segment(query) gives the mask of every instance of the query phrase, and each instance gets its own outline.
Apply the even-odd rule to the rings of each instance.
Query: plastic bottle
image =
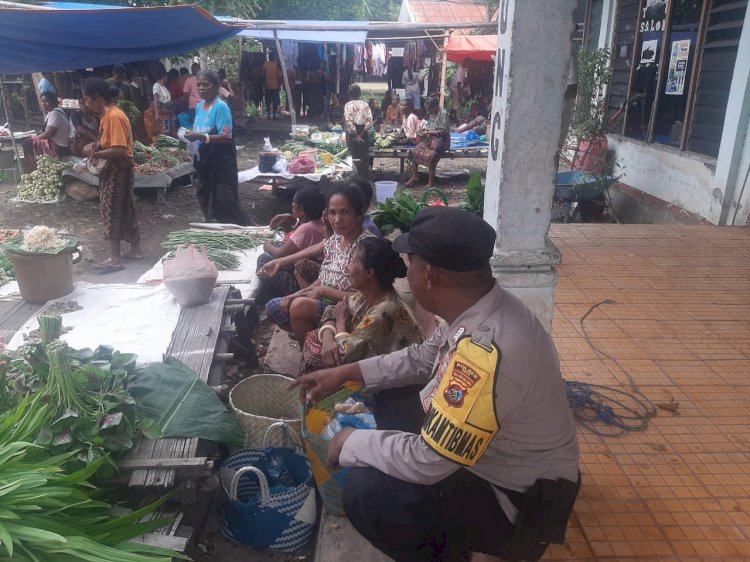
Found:
[[[283,455],[277,452],[272,448],[266,448],[266,458],[267,470],[269,477],[269,486],[286,486],[290,487],[294,486],[294,481],[286,465]]]

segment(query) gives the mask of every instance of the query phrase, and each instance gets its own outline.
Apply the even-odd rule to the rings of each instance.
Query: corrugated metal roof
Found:
[[[487,10],[486,6],[471,2],[449,1],[432,1],[404,0],[408,5],[415,22],[424,23],[453,23],[487,21]]]

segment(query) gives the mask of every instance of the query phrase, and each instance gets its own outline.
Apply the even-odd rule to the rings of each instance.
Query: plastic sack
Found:
[[[202,249],[193,245],[182,245],[176,249],[174,259],[164,261],[163,272],[163,283],[181,305],[187,307],[205,304],[210,301],[212,292],[218,276],[218,271],[214,263],[208,257]]]
[[[269,152],[274,151],[274,149],[270,141],[270,137],[264,137],[264,141],[263,150]]]
[[[288,172],[292,174],[310,174],[315,172],[315,164],[313,161],[306,158],[298,158],[291,161],[288,166]]]
[[[273,172],[278,173],[286,173],[288,168],[289,163],[286,157],[279,156],[276,161],[272,168]]]

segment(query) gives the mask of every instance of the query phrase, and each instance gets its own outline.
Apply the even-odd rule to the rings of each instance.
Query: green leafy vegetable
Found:
[[[178,360],[170,357],[163,363],[153,363],[137,373],[129,389],[137,404],[138,427],[150,438],[173,437],[196,437],[240,447],[244,446],[246,435],[236,418],[229,412],[213,390],[190,369]]]

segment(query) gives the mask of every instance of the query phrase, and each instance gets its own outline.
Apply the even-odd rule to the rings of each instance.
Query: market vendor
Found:
[[[127,70],[125,66],[121,64],[117,64],[113,66],[112,77],[107,80],[107,84],[115,86],[120,90],[120,98],[130,101],[133,101],[133,94],[132,87],[127,80]]]
[[[344,106],[344,118],[346,134],[346,143],[357,170],[358,175],[365,178],[369,177],[369,130],[373,123],[373,116],[369,105],[361,99],[361,90],[359,85],[354,84],[349,87],[348,93],[350,101]]]
[[[471,131],[479,135],[486,135],[491,111],[492,99],[489,95],[483,96],[475,117],[466,123],[456,128],[454,132],[461,133]]]
[[[161,66],[156,74],[156,80],[153,85],[152,91],[153,99],[152,103],[154,112],[157,118],[161,132],[165,134],[175,133],[175,115],[173,110],[172,97],[167,85],[167,71]]]
[[[448,113],[440,107],[440,103],[437,97],[430,97],[427,102],[426,106],[428,118],[418,133],[418,144],[412,152],[412,177],[404,184],[408,187],[414,187],[419,181],[418,169],[420,164],[428,167],[428,189],[434,186],[437,165],[445,151],[450,148],[450,137],[449,133],[450,123]]]
[[[327,219],[333,231],[333,235],[324,242],[323,259],[318,279],[308,287],[285,297],[270,300],[266,305],[266,313],[273,322],[284,330],[291,332],[301,348],[308,332],[316,328],[326,307],[348,297],[353,292],[347,270],[348,265],[359,242],[366,237],[373,237],[362,225],[364,203],[361,191],[354,186],[346,185],[332,189],[329,196],[326,211]],[[263,267],[259,275],[263,277]]]
[[[340,98],[339,94],[335,92],[331,94],[331,106],[328,110],[328,120],[330,124],[337,125],[344,125],[344,106],[340,102]]]
[[[99,189],[100,211],[104,227],[104,236],[109,244],[110,258],[96,265],[94,270],[103,274],[123,270],[121,258],[142,259],[143,255],[140,245],[140,236],[136,215],[134,191],[133,140],[130,122],[125,114],[117,107],[116,100],[119,95],[119,89],[99,78],[89,78],[83,83],[82,90],[85,105],[90,112],[97,114],[100,118],[99,139],[97,144],[91,143],[85,147],[84,154],[95,161],[104,159],[105,163],[99,174]],[[123,240],[130,243],[130,251],[122,255],[121,244]]]
[[[280,92],[283,79],[281,68],[276,58],[276,53],[272,51],[268,55],[268,60],[262,66],[262,71],[264,83],[264,92],[267,115],[268,119],[277,119],[277,113],[280,103]]]
[[[80,157],[84,156],[84,147],[89,144],[98,141],[99,127],[99,116],[88,109],[81,93],[79,100],[79,109],[72,112],[70,119],[70,147],[72,155]]]
[[[412,144],[416,144],[420,121],[414,111],[413,101],[407,99],[401,108],[402,114],[402,132],[408,143]]]
[[[49,92],[57,94],[57,91],[55,87],[53,82],[54,78],[52,73],[42,73],[42,77],[39,81],[37,87],[38,91],[40,95]]]
[[[33,172],[36,168],[36,157],[43,155],[49,155],[55,158],[70,156],[70,122],[64,111],[58,107],[58,98],[55,93],[48,91],[40,95],[43,110],[45,114],[43,132],[39,134],[24,140],[21,144],[24,155],[22,162],[25,173]]]
[[[194,62],[191,66],[191,74],[185,81],[183,87],[183,98],[184,106],[188,108],[190,116],[191,123],[195,120],[196,114],[196,108],[201,101],[201,97],[197,87],[197,75],[201,69],[200,65]]]
[[[407,269],[401,257],[392,249],[390,241],[380,238],[368,237],[360,241],[347,270],[352,287],[358,292],[335,305],[328,306],[323,314],[318,330],[313,330],[307,334],[303,348],[303,372],[309,372],[327,367],[350,363],[399,350],[414,344],[422,344],[424,337],[421,328],[394,288],[395,279],[405,277]]]
[[[429,207],[421,211],[408,232],[395,239],[393,249],[409,255],[408,283],[419,304],[446,321],[428,341],[390,354],[301,376],[292,386],[299,386],[304,399],[313,404],[339,389],[346,381],[361,382],[374,392],[421,383],[425,388],[418,394],[424,414],[420,434],[406,429],[393,412],[386,416],[375,407],[378,430],[341,429],[329,444],[328,459],[330,466],[352,467],[344,486],[343,505],[351,524],[374,546],[397,562],[465,560],[474,552],[510,560],[538,560],[551,542],[561,542],[581,482],[578,467],[579,453],[575,423],[567,401],[554,342],[534,313],[493,279],[490,263],[496,241],[495,231],[477,215],[455,208]]]
[[[220,79],[214,71],[202,70],[197,73],[197,88],[202,100],[196,107],[195,118],[192,131],[185,134],[187,140],[197,143],[198,153],[194,160],[196,192],[206,222],[215,222],[245,225],[247,220],[241,209],[238,193],[238,174],[236,150],[232,135],[233,127],[231,112],[226,103],[219,98]]]
[[[325,242],[321,242],[293,254],[283,257],[279,257],[266,263],[258,271],[258,276],[263,279],[275,276],[281,268],[286,267],[304,260],[316,260],[320,261],[324,255]],[[362,198],[362,224],[363,228],[374,236],[379,238],[383,238],[383,235],[367,213],[372,201],[374,193],[371,182],[363,178],[355,177],[350,180],[349,185],[360,191]],[[329,230],[328,235],[331,234]]]
[[[326,235],[326,229],[322,217],[326,204],[324,195],[316,186],[297,190],[292,201],[292,213],[274,216],[270,223],[271,229],[289,229],[290,231],[279,246],[268,240],[264,246],[264,253],[259,256],[257,263],[258,271],[267,263],[275,259],[291,255],[322,242]],[[279,269],[274,276],[261,279],[261,286],[256,298],[256,304],[263,305],[273,298],[286,296],[305,288],[317,280],[321,262],[308,259]]]
[[[402,114],[400,104],[400,96],[394,92],[391,95],[390,103],[387,108],[385,114],[385,124],[394,127],[399,127],[402,123]]]

